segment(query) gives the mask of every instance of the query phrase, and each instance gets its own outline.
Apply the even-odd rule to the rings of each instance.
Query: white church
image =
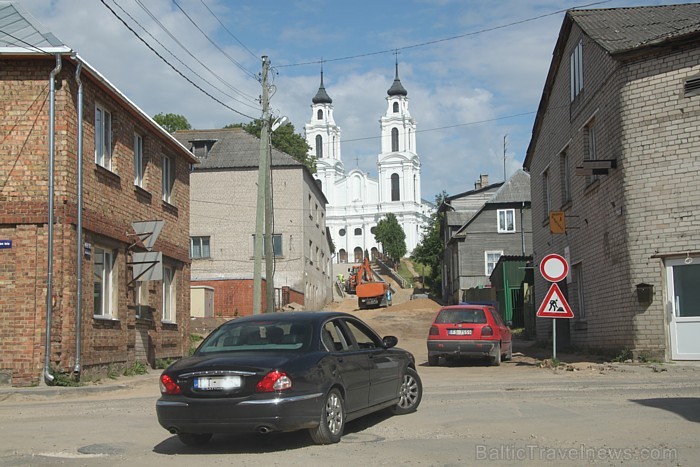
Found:
[[[320,87],[312,100],[312,118],[305,126],[306,139],[310,148],[309,155],[315,157],[317,168],[316,179],[328,201],[326,216],[326,223],[336,250],[337,262],[361,262],[365,251],[369,252],[372,258],[381,250],[374,237],[376,225],[390,213],[394,213],[406,236],[405,241],[409,255],[422,239],[424,228],[428,223],[435,206],[421,199],[421,165],[416,146],[416,124],[409,111],[408,93],[399,80],[397,62],[395,79],[387,94],[387,111],[380,119],[381,149],[377,159],[378,179],[371,178],[368,174],[356,169],[346,172],[341,156],[341,129],[334,121],[332,100],[325,90],[322,71]]]

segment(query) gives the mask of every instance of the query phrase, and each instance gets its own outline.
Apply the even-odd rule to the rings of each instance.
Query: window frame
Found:
[[[117,288],[116,273],[116,250],[100,245],[95,245],[93,252],[93,317],[99,319],[116,319],[116,312],[117,308],[115,302],[118,296],[116,289]],[[97,264],[103,264],[99,274],[99,311],[97,308],[97,291],[96,287],[98,274],[97,269]],[[103,263],[97,263],[101,253]]]
[[[394,152],[398,152],[399,150],[399,132],[398,128],[394,127],[391,130],[391,151]]]
[[[172,205],[172,194],[174,186],[173,179],[173,166],[172,168],[173,162],[170,156],[163,154],[162,159],[162,200],[167,203]]]
[[[96,164],[112,172],[112,113],[106,107],[99,103],[95,103],[94,133],[95,159]]]
[[[275,258],[282,257],[284,252],[283,245],[283,241],[282,234],[276,234],[272,233],[272,241],[274,256]],[[265,234],[263,234],[262,251],[262,258],[266,258],[266,249]],[[255,239],[256,235],[252,233],[251,238],[253,252],[255,248]]]
[[[134,302],[136,314],[136,318],[142,319],[148,317],[147,312],[149,306],[148,301],[149,297],[148,286],[148,282],[136,281],[134,283]]]
[[[175,324],[176,322],[177,299],[176,280],[176,271],[174,267],[166,265],[163,265],[162,296],[162,313],[161,318],[163,323]]]
[[[143,188],[144,184],[145,175],[143,153],[143,136],[136,131],[134,134],[134,146],[133,150],[134,154],[134,185],[140,188]]]
[[[583,73],[583,40],[581,39],[575,47],[570,56],[570,102],[574,102],[576,98],[580,95],[584,88]]]
[[[318,159],[322,159],[323,157],[323,139],[322,135],[318,134],[320,135],[316,135],[315,139],[316,149],[315,147],[316,158]]]
[[[505,209],[497,209],[497,233],[515,233],[517,230],[515,215],[515,208],[509,208]],[[512,215],[511,216],[511,224],[512,228],[508,229],[508,214]],[[503,223],[501,221],[501,214],[504,214]]]
[[[190,259],[207,259],[211,258],[211,236],[190,236]],[[198,247],[199,254],[195,257],[195,247]],[[206,254],[204,253],[205,247],[205,240],[206,242]],[[195,243],[199,243],[196,246]]]
[[[485,267],[484,271],[486,277],[489,277],[492,273],[501,256],[504,254],[503,250],[485,250],[484,253],[485,263]],[[499,254],[498,258],[492,262],[493,266],[489,272],[489,256],[494,254]]]
[[[570,202],[572,198],[571,185],[570,157],[568,149],[564,149],[560,154],[560,163],[562,199],[562,204],[566,204]]]
[[[396,173],[392,173],[390,177],[391,185],[391,201],[401,201],[400,192],[400,176]]]

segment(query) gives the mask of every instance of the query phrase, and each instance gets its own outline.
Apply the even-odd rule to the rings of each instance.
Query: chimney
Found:
[[[481,174],[480,177],[479,182],[478,180],[475,184],[475,190],[478,190],[487,186],[488,186],[488,174]]]

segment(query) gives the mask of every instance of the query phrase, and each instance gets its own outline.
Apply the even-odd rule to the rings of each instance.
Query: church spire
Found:
[[[312,102],[314,104],[331,104],[332,100],[325,90],[323,79],[323,69],[321,69],[321,79],[320,86],[316,95],[313,97]]]
[[[398,54],[396,58],[395,71],[395,78],[392,85],[388,91],[387,91],[389,96],[407,96],[407,91],[402,85],[399,78],[398,67]]]

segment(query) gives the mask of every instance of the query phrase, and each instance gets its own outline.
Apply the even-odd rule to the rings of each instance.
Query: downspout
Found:
[[[78,58],[75,74],[75,78],[78,85],[77,100],[77,117],[78,121],[77,140],[77,230],[77,275],[76,330],[76,355],[75,360],[74,373],[79,381],[81,369],[81,332],[82,310],[82,278],[83,238],[82,217],[83,191],[83,173],[82,154],[83,132],[83,84],[80,78],[82,63]]]
[[[49,182],[48,205],[48,249],[47,272],[46,315],[46,323],[44,375],[44,379],[47,384],[51,384],[55,378],[50,372],[51,342],[52,301],[53,251],[54,196],[54,148],[55,130],[54,126],[55,114],[55,78],[62,68],[61,58],[60,54],[56,54],[56,67],[50,72],[50,91],[49,100],[50,104],[49,117]]]
[[[521,236],[521,243],[522,255],[525,256],[525,234],[523,220],[523,211],[525,206],[525,202],[521,202],[520,214]]]

